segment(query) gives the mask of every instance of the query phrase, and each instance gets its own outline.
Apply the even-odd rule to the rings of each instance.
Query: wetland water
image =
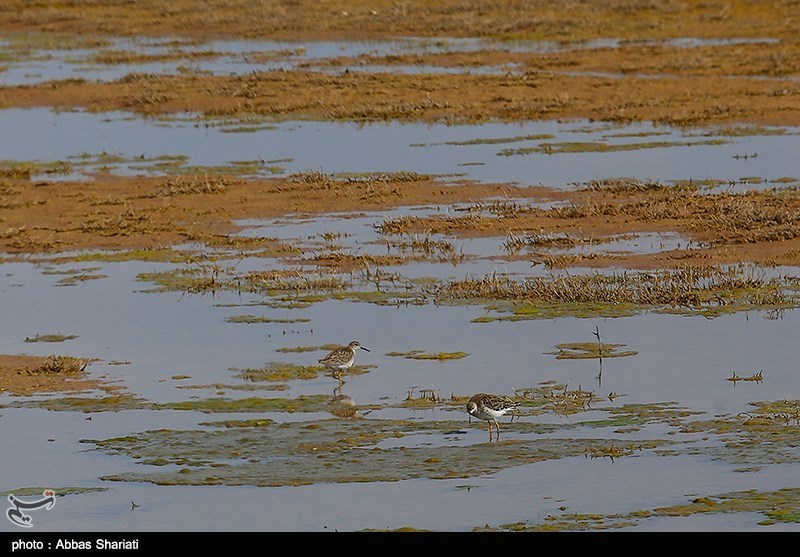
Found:
[[[752,135],[728,136],[725,129],[686,130],[642,124],[613,129],[606,123],[568,122],[497,123],[472,126],[418,124],[363,124],[316,122],[253,123],[250,129],[238,131],[239,124],[224,122],[198,124],[196,118],[181,116],[182,121],[138,118],[128,113],[55,112],[44,109],[7,109],[0,112],[0,126],[21,131],[0,138],[3,157],[8,160],[38,162],[70,161],[77,171],[111,170],[121,174],[161,174],[171,172],[234,172],[245,162],[250,162],[254,176],[285,176],[310,170],[339,175],[407,171],[488,182],[506,182],[564,188],[593,180],[622,177],[668,181],[695,180],[718,180],[731,189],[750,179],[750,187],[774,187],[772,181],[797,176],[791,160],[798,142],[795,128],[752,128]]]
[[[300,251],[284,258],[186,245],[174,247],[199,253],[190,262],[113,261],[90,251],[1,261],[0,354],[62,354],[92,359],[87,372],[118,391],[0,397],[0,428],[4,439],[2,492],[34,496],[47,486],[62,495],[52,510],[31,512],[36,530],[177,531],[309,531],[510,529],[796,531],[800,505],[798,409],[800,348],[797,311],[740,311],[711,316],[642,310],[617,318],[561,316],[537,319],[480,319],[507,315],[487,303],[440,303],[419,287],[428,279],[448,280],[495,274],[517,278],[549,274],[542,266],[507,256],[502,237],[466,238],[432,235],[463,255],[333,274],[348,286],[314,296],[276,290],[160,288],[173,271],[219,272],[226,276],[316,269],[314,256],[331,249],[357,254],[386,252],[386,238],[374,228],[386,219],[415,214],[446,214],[456,207],[424,206],[385,211],[247,220],[240,235],[281,239]],[[716,180],[729,189],[797,186],[797,129],[754,129],[744,134],[639,125],[618,127],[581,121],[457,126],[411,124],[365,125],[319,122],[258,122],[247,131],[227,122],[200,126],[195,118],[154,120],[126,114],[3,109],[0,126],[17,131],[0,137],[2,160],[43,164],[71,160],[76,189],[90,172],[101,170],[122,175],[230,171],[241,161],[263,161],[255,176],[285,176],[314,170],[340,175],[401,171],[567,189],[588,181],[625,177],[666,182]],[[501,418],[501,442],[489,444],[485,424],[468,419],[462,399],[477,392],[528,393],[518,419]],[[358,368],[342,384],[313,368],[330,346],[357,339],[371,351],[357,353]],[[652,253],[686,243],[679,235],[651,233],[574,249]],[[598,342],[595,333],[629,355],[598,358],[557,358],[561,344]],[[74,336],[59,343],[30,341],[45,333]],[[453,357],[418,359],[419,352]],[[0,530],[16,530],[7,519]],[[597,272],[577,267],[570,274]]]

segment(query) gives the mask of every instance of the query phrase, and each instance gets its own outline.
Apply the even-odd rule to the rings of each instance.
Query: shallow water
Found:
[[[456,179],[570,189],[594,180],[628,178],[669,182],[715,180],[728,190],[779,187],[783,178],[793,178],[796,185],[800,172],[794,156],[800,141],[795,128],[753,129],[753,135],[728,136],[718,130],[688,130],[644,124],[616,127],[601,123],[572,122],[491,123],[477,126],[430,124],[361,124],[330,122],[306,122],[256,123],[256,129],[248,133],[231,133],[220,127],[197,126],[195,120],[175,121],[138,118],[128,113],[53,112],[47,109],[7,109],[0,112],[0,127],[17,131],[0,137],[2,160],[47,163],[70,161],[77,176],[101,168],[128,175],[218,171],[236,172],[236,161],[255,161],[263,164],[256,176],[283,176],[312,171],[338,175],[410,171]],[[514,154],[520,149],[538,149],[544,144],[587,145],[597,142],[620,150]],[[163,157],[180,158],[162,169]],[[123,159],[108,161],[104,154]]]
[[[800,356],[795,311],[773,320],[755,311],[711,319],[650,314],[614,319],[565,318],[516,322],[471,323],[484,312],[478,307],[382,307],[371,303],[332,300],[293,310],[247,305],[265,300],[254,294],[187,295],[149,292],[136,275],[171,265],[129,262],[101,265],[106,277],[67,287],[56,286],[60,275],[44,274],[42,265],[6,262],[0,284],[5,310],[0,317],[1,352],[46,355],[53,352],[96,358],[89,369],[148,401],[165,403],[219,397],[295,397],[334,394],[336,381],[328,377],[288,382],[288,391],[236,391],[237,369],[256,368],[280,361],[312,366],[321,353],[277,353],[276,349],[358,339],[372,351],[359,353],[359,361],[372,367],[365,374],[349,377],[341,390],[360,407],[376,406],[364,418],[452,423],[450,434],[409,435],[375,445],[385,451],[405,447],[486,447],[486,429],[459,411],[404,409],[395,405],[426,388],[444,399],[486,390],[503,393],[552,381],[606,396],[617,392],[616,404],[667,403],[708,417],[752,411],[751,401],[794,399],[800,388],[793,364]],[[106,475],[165,470],[97,450],[86,440],[111,438],[152,430],[210,429],[203,422],[230,419],[270,418],[282,422],[309,422],[332,417],[324,413],[222,413],[145,409],[114,412],[80,412],[8,407],[0,409],[0,425],[15,450],[3,457],[8,470],[3,489],[42,485],[107,489],[99,492],[65,496],[54,509],[34,516],[37,529],[156,530],[274,530],[307,531],[413,528],[458,531],[576,513],[624,513],[689,502],[692,498],[748,489],[772,490],[795,485],[792,465],[775,463],[751,472],[734,472],[742,463],[710,460],[706,454],[666,456],[646,450],[616,460],[566,456],[469,478],[278,487],[168,486],[99,480]],[[550,414],[519,418],[523,421],[569,427],[549,435],[516,432],[504,419],[502,441],[515,442],[548,438],[628,443],[661,437],[690,445],[703,435],[677,434],[655,422],[641,430],[621,433],[613,429],[579,425],[587,417]],[[678,521],[681,529],[756,530],[763,515],[737,513],[728,520],[700,515],[682,519],[656,518],[633,525],[631,529],[671,529],[670,521]],[[636,356],[598,360],[558,360],[554,354],[559,343],[590,341],[597,326],[604,342],[622,344]],[[469,356],[455,361],[417,361],[387,355],[414,350],[466,352]],[[281,318],[306,318],[309,322],[236,324],[225,319],[246,313]],[[55,331],[79,336],[61,345],[26,343],[24,338]],[[763,369],[761,383],[729,382],[732,371],[743,377]],[[48,264],[46,271],[77,266]],[[275,268],[276,261],[262,261],[262,268]],[[598,418],[609,404],[597,403]],[[6,404],[19,403],[17,397],[3,397]],[[792,529],[790,524],[768,529]]]
[[[91,45],[66,35],[60,40],[34,33],[26,35],[9,35],[0,41],[0,58],[6,61],[0,68],[0,80],[7,85],[33,84],[49,80],[68,79],[83,79],[97,81],[111,81],[132,73],[173,74],[183,72],[219,75],[241,75],[256,71],[287,70],[319,65],[341,57],[404,55],[495,50],[507,52],[540,53],[582,49],[617,48],[627,43],[616,39],[601,39],[577,42],[533,41],[522,40],[497,43],[488,40],[464,38],[399,38],[392,40],[340,41],[188,40],[177,37],[162,39],[130,38],[98,38],[98,44]],[[687,48],[708,45],[778,42],[767,38],[705,39],[686,37],[664,41],[636,41],[637,44],[666,45]],[[382,71],[419,73],[445,72],[504,73],[515,68],[499,67],[448,68],[432,66],[392,65]],[[337,63],[331,71],[381,71],[379,66],[355,64],[343,65]],[[138,62],[112,62],[105,54],[126,53],[151,59]]]
[[[352,41],[348,42],[328,41],[213,40],[209,41],[190,41],[179,39],[105,39],[104,44],[92,49],[78,44],[71,47],[68,39],[61,45],[39,45],[35,35],[17,36],[0,43],[0,52],[9,60],[0,71],[3,83],[10,85],[32,84],[52,79],[80,78],[99,81],[112,81],[133,72],[163,74],[186,72],[219,75],[241,75],[256,71],[289,70],[322,64],[341,57],[377,56],[477,51],[498,46],[494,43],[477,39],[446,39],[400,38],[393,40]],[[552,42],[516,41],[502,45],[503,51],[522,52],[543,52],[574,48],[593,48],[619,45],[618,41],[597,40],[584,43],[566,44]],[[147,56],[151,59],[132,63],[100,62],[97,57],[116,52]],[[471,70],[399,65],[385,69],[392,71],[420,72],[439,71],[467,71]],[[345,70],[372,71],[375,66],[337,65],[329,71],[337,72]],[[471,68],[472,72],[501,71],[488,68]]]
[[[766,531],[799,530],[795,521],[761,525],[769,508],[713,514],[637,517],[632,514],[747,490],[768,492],[797,487],[797,452],[790,423],[785,454],[744,455],[726,446],[753,441],[746,433],[719,433],[701,420],[746,421],[759,401],[795,401],[800,394],[798,312],[741,312],[714,318],[643,312],[627,317],[475,322],[491,310],[480,305],[383,304],[333,297],[294,307],[269,294],[223,291],[200,294],[156,290],[139,275],[193,266],[153,262],[1,262],[0,266],[0,354],[60,354],[91,358],[90,375],[121,387],[146,405],[115,410],[46,409],[60,396],[0,397],[0,431],[6,444],[0,492],[12,493],[26,487],[78,488],[99,490],[59,497],[53,510],[31,512],[36,531],[348,531],[403,528],[460,531],[518,523],[541,525],[551,517],[570,523],[570,515],[597,513],[608,520],[577,529]],[[776,186],[778,178],[799,176],[796,129],[779,134],[718,135],[718,130],[684,130],[646,125],[618,127],[586,122],[550,122],[472,126],[306,122],[260,123],[255,132],[234,132],[234,124],[201,126],[192,118],[182,121],[142,119],[130,114],[7,109],[0,111],[0,126],[19,132],[0,136],[0,158],[13,162],[89,161],[105,152],[132,160],[112,164],[119,174],[158,174],[164,171],[135,157],[186,156],[185,167],[220,167],[244,160],[279,161],[263,175],[285,176],[314,169],[334,174],[410,171],[481,181],[573,188],[588,181],[622,177],[671,181],[716,179],[732,190]],[[120,453],[101,449],[100,441],[152,431],[204,431],[210,456],[233,430],[209,422],[271,418],[280,426],[309,428],[338,419],[343,432],[395,422],[398,434],[364,440],[340,454],[386,454],[401,476],[406,470],[397,452],[440,451],[453,459],[430,463],[430,477],[364,481],[357,467],[339,481],[312,481],[323,465],[308,471],[311,485],[156,485],[159,475],[177,469],[181,464],[150,465],[137,456],[144,447]],[[300,259],[268,259],[245,254],[217,262],[231,272],[317,268],[308,257],[328,246],[325,233],[342,233],[334,241],[345,253],[385,253],[388,248],[373,226],[398,215],[447,213],[449,207],[413,207],[384,212],[242,221],[242,234],[289,240],[306,250]],[[404,406],[405,399],[429,391],[442,401],[484,391],[507,394],[552,383],[552,388],[592,391],[598,398],[587,411],[569,415],[552,411],[501,419],[501,443],[488,444],[486,425],[470,421],[459,405]],[[502,238],[434,238],[450,241],[465,258],[461,263],[426,261],[382,269],[404,281],[504,274],[517,278],[545,274],[543,267],[507,257]],[[356,356],[365,373],[349,375],[342,386],[328,375],[282,381],[247,381],[240,372],[280,362],[312,367],[326,351],[278,352],[287,348],[344,344],[355,338],[371,350]],[[340,419],[325,406],[308,411],[209,412],[156,407],[152,405],[257,397],[299,399],[350,396],[364,419]],[[646,234],[552,253],[619,252],[648,253],[685,244],[678,235]],[[691,143],[687,145],[602,152],[502,154],[502,150],[535,147],[543,142],[628,144],[652,142]],[[558,344],[595,341],[598,330],[604,343],[618,344],[635,355],[598,359],[557,359]],[[603,423],[626,405],[659,405],[683,416],[650,416],[642,422]],[[499,450],[510,451],[498,469],[443,478],[435,474],[452,466],[494,462]],[[416,351],[467,353],[461,360],[415,360],[393,354]],[[353,281],[352,290],[374,293],[377,287],[358,272],[340,274]],[[245,462],[220,452],[216,470],[223,476]],[[644,446],[614,458],[592,455],[593,448]],[[26,342],[26,338],[53,333],[78,336],[62,343]],[[60,280],[78,270],[104,276],[66,286]],[[287,458],[275,445],[263,444],[263,460]],[[285,321],[236,323],[229,320],[242,314]],[[326,45],[352,55],[374,46]],[[150,474],[149,481],[107,481],[128,474]],[[321,45],[308,44],[303,56],[328,56]],[[74,179],[104,163],[76,167]],[[762,381],[728,381],[761,372]],[[0,520],[0,531],[17,530],[8,520]],[[253,433],[269,436],[272,425]]]

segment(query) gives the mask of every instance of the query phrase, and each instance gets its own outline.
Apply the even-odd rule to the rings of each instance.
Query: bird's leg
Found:
[[[499,441],[499,424],[495,418],[494,421],[496,429],[496,440]]]

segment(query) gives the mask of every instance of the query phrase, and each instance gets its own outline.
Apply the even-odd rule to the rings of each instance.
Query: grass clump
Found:
[[[681,308],[695,310],[723,307],[728,312],[738,309],[770,309],[796,306],[797,298],[785,288],[790,278],[767,278],[752,267],[744,265],[726,267],[715,266],[701,267],[689,267],[651,272],[631,272],[585,275],[554,275],[516,280],[508,276],[488,275],[482,278],[451,281],[435,289],[434,296],[439,302],[470,301],[508,301],[518,306],[535,308],[540,305],[573,304],[580,306],[587,304],[613,305],[664,308]]]
[[[33,368],[25,367],[21,373],[30,375],[76,374],[84,371],[88,365],[89,360],[67,356],[54,354],[49,356],[43,363]]]
[[[230,185],[243,183],[242,180],[223,176],[195,175],[170,177],[163,181],[155,196],[172,196],[192,194],[208,194],[219,193],[226,190]]]

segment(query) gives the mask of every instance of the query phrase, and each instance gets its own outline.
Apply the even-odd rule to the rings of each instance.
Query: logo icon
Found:
[[[29,528],[33,526],[32,517],[24,512],[44,508],[48,510],[52,509],[55,503],[55,491],[46,488],[43,492],[43,498],[35,501],[24,501],[12,494],[7,497],[12,506],[8,508],[6,514],[8,519],[14,524],[21,527]]]

